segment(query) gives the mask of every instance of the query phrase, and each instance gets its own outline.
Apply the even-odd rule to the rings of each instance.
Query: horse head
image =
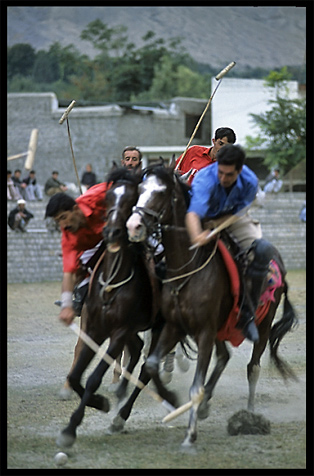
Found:
[[[174,171],[174,167],[166,167],[163,165],[155,165],[144,170],[142,182],[138,185],[139,195],[136,205],[133,208],[133,212],[126,224],[130,241],[137,242],[143,241],[151,234],[155,232],[162,226],[170,223],[174,213],[180,213],[182,219],[187,208],[178,205],[178,197],[179,193],[183,199],[183,189],[185,186],[186,190],[190,187],[181,182]],[[182,204],[182,199],[179,203]]]
[[[118,252],[122,246],[128,242],[126,226],[126,222],[132,211],[132,207],[136,203],[138,195],[137,189],[140,178],[139,174],[125,168],[118,168],[110,173],[106,181],[111,184],[106,194],[105,204],[106,208],[106,225],[103,232],[104,240],[106,242],[108,251],[114,253]]]

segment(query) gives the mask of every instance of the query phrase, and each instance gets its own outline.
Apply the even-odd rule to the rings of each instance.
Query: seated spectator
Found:
[[[12,177],[13,182],[15,187],[18,192],[19,196],[19,198],[24,198],[25,200],[25,190],[27,185],[21,180],[21,171],[20,169],[16,169],[14,172],[14,174]]]
[[[42,192],[41,188],[37,183],[36,175],[34,170],[30,170],[28,177],[24,178],[23,181],[27,185],[25,191],[25,196],[26,200],[31,201],[35,201],[36,199],[40,201],[43,199]]]
[[[59,171],[53,171],[52,173],[52,177],[46,181],[44,189],[46,195],[51,196],[57,193],[64,192],[68,191],[67,190],[67,186],[62,182],[58,180]]]
[[[301,222],[306,223],[306,201],[304,201],[304,203],[300,211],[299,217],[301,221]]]
[[[25,229],[28,224],[29,220],[35,216],[24,207],[26,203],[24,199],[19,199],[17,202],[17,206],[12,210],[10,212],[8,218],[8,224],[11,229],[17,232],[26,232],[26,229]]]
[[[282,180],[280,179],[279,174],[280,173],[279,169],[275,169],[266,179],[264,187],[264,192],[267,193],[278,193],[280,190],[283,184]]]
[[[97,183],[97,179],[96,175],[92,170],[92,166],[91,164],[87,164],[86,166],[86,170],[83,174],[81,179],[81,183],[83,191],[83,193],[91,187]]]
[[[16,188],[12,179],[12,172],[11,170],[7,170],[7,200],[12,201],[14,200],[15,201],[21,198],[19,191]]]

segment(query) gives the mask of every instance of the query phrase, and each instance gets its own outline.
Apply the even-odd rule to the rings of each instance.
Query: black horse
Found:
[[[197,417],[206,417],[208,413],[208,402],[212,396],[215,386],[229,359],[229,353],[224,340],[219,340],[217,335],[225,323],[233,306],[233,299],[229,277],[222,256],[217,250],[218,241],[191,251],[189,238],[185,228],[185,218],[188,202],[186,186],[179,179],[172,168],[158,165],[147,171],[143,181],[139,184],[139,199],[127,223],[130,241],[141,242],[157,228],[161,231],[167,266],[167,272],[162,289],[162,311],[166,321],[156,347],[148,358],[146,364],[146,369],[151,375],[161,397],[168,398],[168,393],[159,378],[158,371],[160,360],[181,340],[188,335],[194,340],[198,348],[197,364],[194,378],[190,391],[190,397],[193,405],[190,411],[190,419],[186,437],[183,444],[187,446],[194,442],[197,436]],[[274,256],[280,270],[283,285],[277,288],[274,294],[274,301],[270,302],[267,314],[258,326],[260,339],[258,343],[254,344],[252,356],[247,368],[249,391],[248,408],[253,411],[255,390],[259,374],[261,357],[269,339],[271,356],[284,378],[295,376],[289,367],[277,354],[279,343],[288,330],[296,323],[296,316],[287,296],[288,286],[285,280],[286,272],[278,252],[274,247]],[[214,346],[216,346],[217,362],[208,381],[205,386],[205,379]],[[272,326],[276,310],[284,293],[283,315],[281,320]]]
[[[137,188],[139,177],[134,173],[124,168],[112,172],[107,180],[112,183],[106,194],[105,205],[107,214],[106,223],[103,234],[107,247],[100,264],[96,268],[95,274],[91,278],[91,283],[85,306],[87,315],[84,331],[100,346],[106,339],[110,339],[107,354],[113,359],[117,359],[126,345],[130,354],[130,359],[126,370],[131,374],[139,360],[143,343],[137,333],[151,328],[158,319],[153,312],[153,292],[143,245],[129,243],[125,224],[137,199]],[[76,437],[76,429],[82,422],[86,406],[90,406],[103,411],[109,411],[109,403],[105,397],[95,394],[109,365],[102,359],[87,380],[85,389],[80,383],[82,375],[96,353],[83,343],[82,347],[75,365],[68,377],[71,387],[78,393],[81,398],[80,404],[71,417],[68,426],[62,430],[56,441],[59,446],[72,446]],[[128,380],[123,377],[116,393],[119,399],[125,396]]]

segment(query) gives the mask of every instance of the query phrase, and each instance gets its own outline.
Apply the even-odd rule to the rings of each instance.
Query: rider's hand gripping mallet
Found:
[[[69,122],[68,117],[76,102],[77,101],[73,100],[66,110],[62,116],[59,121],[59,124],[63,124],[63,123],[66,119],[67,124],[67,128],[69,140],[72,156],[73,163],[75,171],[80,192],[82,195],[82,190],[77,170],[74,154],[73,150],[71,137],[70,133]]]
[[[231,62],[231,63],[217,74],[215,78],[219,82],[213,92],[197,124],[196,125],[191,137],[189,141],[183,154],[182,155],[180,160],[174,170],[178,170],[179,167],[182,162],[191,143],[200,125],[200,124],[204,117],[219,86],[223,77],[224,76],[229,72],[231,68],[235,66],[236,62]]]

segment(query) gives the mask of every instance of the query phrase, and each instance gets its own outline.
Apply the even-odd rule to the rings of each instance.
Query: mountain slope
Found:
[[[183,38],[182,44],[196,61],[211,65],[219,70],[231,61],[236,61],[238,70],[248,67],[272,68],[287,65],[304,65],[306,41],[305,37],[306,7],[280,6],[232,6],[197,6],[193,7],[159,6],[142,7],[134,6],[87,7],[75,6],[39,7],[19,6],[17,7],[8,7],[8,46],[18,43],[30,43],[36,50],[47,49],[54,42],[58,41],[63,46],[74,44],[81,53],[85,53],[92,57],[97,53],[87,41],[80,40],[80,33],[90,22],[98,18],[109,26],[124,25],[127,29],[129,40],[141,47],[143,35],[149,30],[155,31],[156,37],[170,38],[177,37]]]

